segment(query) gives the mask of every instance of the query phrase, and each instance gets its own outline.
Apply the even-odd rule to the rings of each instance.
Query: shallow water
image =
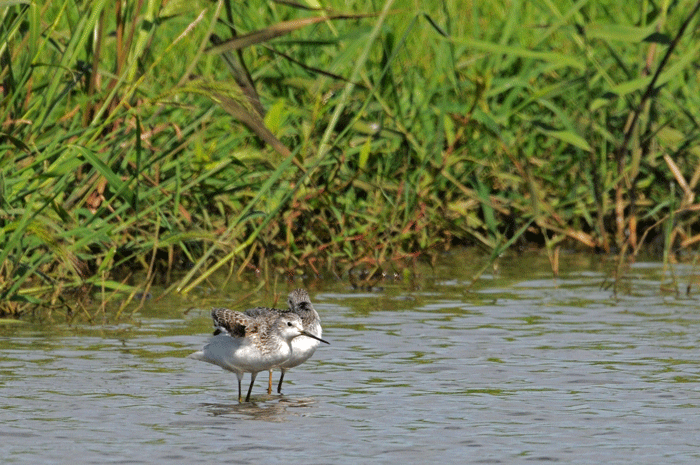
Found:
[[[17,324],[0,326],[0,451],[4,463],[201,463],[206,462],[257,463],[519,463],[549,461],[572,463],[697,463],[700,458],[700,355],[697,349],[700,314],[697,295],[666,291],[674,279],[658,262],[633,265],[617,294],[605,286],[607,273],[600,257],[567,257],[561,278],[554,279],[542,257],[517,258],[501,263],[499,274],[483,276],[470,291],[468,256],[448,255],[436,270],[424,269],[418,283],[388,282],[375,291],[353,291],[346,282],[316,282],[306,283],[331,346],[322,346],[309,362],[287,373],[282,395],[266,395],[266,373],[258,376],[251,403],[237,404],[236,376],[210,365],[185,357],[203,345],[209,335],[208,305],[234,302],[251,291],[231,289],[225,294],[208,291],[184,301],[174,296],[146,307],[132,322],[113,326]],[[697,280],[691,267],[678,265],[672,269],[680,289]],[[248,306],[273,303],[264,295]]]

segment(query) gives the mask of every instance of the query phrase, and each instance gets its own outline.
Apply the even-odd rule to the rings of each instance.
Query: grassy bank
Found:
[[[495,256],[510,248],[534,244],[546,250],[556,271],[559,246],[633,255],[646,245],[657,243],[666,257],[680,249],[691,251],[698,240],[698,208],[693,195],[700,177],[700,114],[698,2],[510,1],[454,1],[423,3],[404,0],[340,2],[295,4],[269,1],[254,6],[231,1],[41,2],[0,1],[2,85],[0,151],[0,309],[14,314],[35,306],[76,310],[87,295],[104,303],[118,295],[122,306],[156,281],[186,293],[218,271],[234,275],[257,269],[269,273],[342,273],[357,266],[371,273],[415,257],[431,257],[454,245],[479,245]]]

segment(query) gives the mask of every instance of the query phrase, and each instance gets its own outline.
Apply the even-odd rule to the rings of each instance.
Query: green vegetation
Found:
[[[216,272],[342,272],[361,265],[371,273],[404,258],[428,257],[457,244],[480,245],[495,256],[514,246],[533,242],[546,248],[556,273],[559,246],[633,254],[659,236],[666,256],[700,240],[694,191],[700,179],[699,1],[630,2],[570,0],[413,2],[405,0],[327,2],[163,0],[120,2],[0,0],[0,116],[0,305],[3,313],[17,313],[36,305],[74,309],[87,294],[104,303],[117,294],[124,305],[157,280],[185,293]]]

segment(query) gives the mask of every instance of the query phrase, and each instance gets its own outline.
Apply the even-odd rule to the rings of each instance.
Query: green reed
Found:
[[[634,255],[658,237],[665,242],[664,252],[691,249],[698,240],[695,192],[700,176],[697,12],[700,2],[604,2],[446,1],[429,5],[401,0],[321,3],[325,10],[271,1],[253,5],[230,2],[148,0],[140,3],[0,1],[0,56],[3,99],[0,103],[0,299],[3,313],[19,313],[36,306],[95,316],[86,310],[91,298],[123,308],[156,283],[186,293],[198,286],[215,286],[214,273],[237,275],[256,269],[290,276],[364,269],[369,280],[380,271],[398,270],[421,257],[433,259],[455,245],[479,245],[494,259],[510,249],[530,244],[544,247],[556,273],[561,246]]]

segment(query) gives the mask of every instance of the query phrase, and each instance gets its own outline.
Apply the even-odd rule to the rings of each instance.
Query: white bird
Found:
[[[217,329],[214,335],[203,349],[190,355],[190,358],[214,364],[237,375],[238,380],[239,402],[242,402],[241,385],[243,374],[247,372],[251,373],[251,382],[246,398],[247,403],[250,399],[251,391],[258,372],[280,366],[290,358],[293,352],[292,341],[299,336],[305,336],[327,344],[328,342],[312,334],[304,329],[301,317],[289,311],[283,314],[271,314],[264,316],[252,317],[242,313],[222,308],[214,308],[212,312],[212,318]]]

